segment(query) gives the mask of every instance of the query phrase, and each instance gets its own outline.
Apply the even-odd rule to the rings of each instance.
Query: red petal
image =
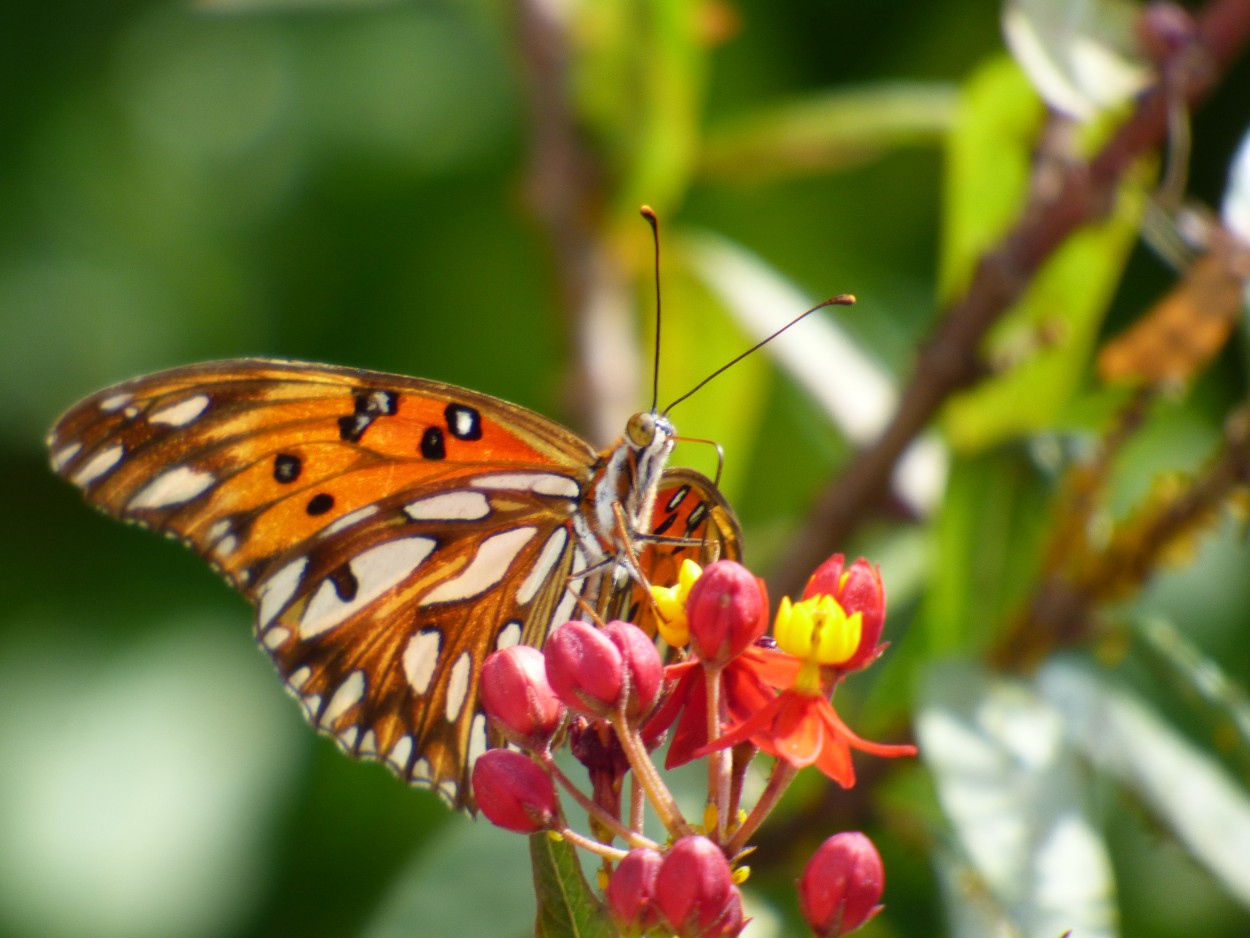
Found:
[[[769,751],[784,759],[796,768],[804,768],[818,759],[824,746],[834,739],[827,734],[820,718],[819,704],[824,699],[806,695],[782,693],[786,700],[772,726]],[[755,743],[765,749],[762,738],[755,738]]]

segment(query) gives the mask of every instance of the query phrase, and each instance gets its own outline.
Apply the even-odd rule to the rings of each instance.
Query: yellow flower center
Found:
[[[774,637],[782,650],[801,659],[803,664],[795,680],[794,690],[811,695],[821,694],[820,667],[846,662],[859,647],[862,631],[862,614],[858,611],[849,615],[831,595],[820,595],[792,604],[787,596],[782,598],[774,625]]]
[[[650,591],[658,613],[658,630],[670,647],[681,647],[689,643],[689,630],[686,607],[690,589],[702,574],[702,568],[693,561],[687,558],[683,562],[679,570],[678,583],[670,587],[651,586]]]

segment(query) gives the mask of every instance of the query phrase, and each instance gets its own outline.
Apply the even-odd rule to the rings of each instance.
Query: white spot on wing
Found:
[[[209,397],[204,394],[199,394],[176,403],[161,408],[150,415],[149,422],[155,424],[164,424],[174,427],[182,427],[188,425],[201,415],[209,405]]]
[[[464,409],[457,409],[454,413],[455,425],[452,429],[453,435],[464,439],[476,431],[478,423],[475,411]]]
[[[287,682],[289,687],[297,691],[306,683],[311,676],[311,669],[307,666],[302,666],[291,674]]]
[[[325,527],[319,534],[323,537],[327,537],[347,528],[364,519],[377,513],[378,509],[376,505],[367,505],[361,508],[344,515]]]
[[[314,694],[309,696],[300,698],[300,702],[305,712],[306,718],[311,722],[316,721],[316,715],[321,706],[322,698],[320,694]]]
[[[443,493],[416,500],[405,506],[403,510],[408,517],[415,521],[430,520],[480,520],[490,514],[489,500],[482,493],[473,491]]]
[[[230,534],[217,542],[213,548],[214,555],[218,557],[225,557],[234,552],[238,546],[238,539],[234,534]]]
[[[117,443],[97,453],[75,472],[71,479],[73,483],[81,487],[85,487],[110,471],[121,461],[125,449],[121,443]]]
[[[372,729],[368,729],[364,734],[360,741],[359,753],[363,756],[369,757],[377,755],[377,740],[376,735]]]
[[[229,532],[231,528],[231,522],[227,519],[221,519],[214,523],[209,529],[206,536],[207,541],[211,543],[217,541]]]
[[[357,582],[356,595],[348,602],[341,600],[331,579],[323,581],[308,604],[300,621],[299,632],[302,637],[309,638],[331,629],[405,579],[426,559],[437,545],[433,538],[418,536],[384,542],[361,552],[350,562],[349,567]]]
[[[274,650],[280,647],[287,641],[291,634],[290,630],[281,626],[274,626],[263,634],[262,641],[265,647],[271,650]]]
[[[133,393],[129,392],[120,392],[101,400],[99,407],[102,412],[111,413],[118,411],[133,399]]]
[[[517,592],[517,602],[523,605],[531,601],[548,578],[552,570],[562,556],[568,540],[567,530],[562,527],[555,530],[544,545],[537,559]]]
[[[425,629],[414,634],[409,640],[402,657],[403,668],[410,684],[418,695],[426,694],[438,663],[441,645],[441,632],[436,629]]]
[[[555,608],[550,625],[555,628],[569,621],[572,617],[577,607],[577,598],[575,590],[566,586],[562,597]]]
[[[499,634],[496,643],[496,651],[519,644],[522,634],[522,623],[518,621],[514,620],[506,624]]]
[[[420,788],[429,789],[431,785],[432,768],[428,760],[424,758],[420,758],[416,762],[413,767],[410,780],[411,784]]]
[[[387,760],[398,772],[406,772],[413,748],[413,739],[411,735],[404,735],[399,738],[387,756]]]
[[[350,752],[354,749],[357,740],[359,736],[359,727],[355,725],[351,725],[335,737],[345,751]]]
[[[347,677],[334,693],[321,719],[321,725],[329,727],[341,716],[362,698],[366,688],[365,675],[362,670],[355,670]]]
[[[187,466],[180,466],[166,471],[153,479],[131,499],[127,507],[132,510],[143,509],[157,509],[187,502],[202,494],[214,484],[214,474],[205,470],[197,470]]]
[[[470,732],[467,760],[467,766],[471,768],[481,754],[487,750],[488,740],[486,729],[486,718],[483,713],[479,713],[474,716]]]
[[[258,616],[259,629],[266,629],[274,618],[294,595],[307,564],[307,557],[299,557],[268,578],[260,588]]]
[[[580,488],[574,480],[560,474],[540,472],[514,472],[493,474],[474,478],[471,482],[475,487],[506,490],[527,491],[537,494],[576,499],[580,497]]]
[[[462,601],[479,595],[497,584],[506,576],[509,567],[520,551],[533,537],[537,529],[531,525],[504,531],[486,538],[479,546],[477,552],[467,566],[456,575],[439,584],[421,599],[420,605],[424,606],[441,602]]]
[[[458,791],[458,786],[457,782],[451,779],[445,779],[439,782],[436,791],[442,800],[449,806],[454,806]]]
[[[81,449],[81,442],[73,442],[54,452],[52,458],[52,464],[54,471],[60,472],[64,467]]]
[[[446,715],[449,722],[456,722],[466,701],[472,675],[472,659],[468,651],[461,654],[452,666],[447,686]]]

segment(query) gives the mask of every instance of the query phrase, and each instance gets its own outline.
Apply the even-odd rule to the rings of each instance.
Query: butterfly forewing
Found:
[[[410,781],[431,785],[456,806],[473,804],[466,778],[474,756],[494,741],[476,702],[480,664],[493,649],[518,642],[540,645],[552,625],[574,615],[578,594],[594,609],[651,612],[642,590],[610,575],[621,537],[595,518],[597,485],[622,485],[622,475],[604,480],[625,443],[600,454],[561,425],[496,398],[432,381],[328,366],[258,360],[206,363],[151,375],[99,392],[68,411],[48,437],[53,467],[107,513],[186,540],[256,605],[256,633],[312,723],[354,755],[381,760]],[[709,481],[690,470],[666,470],[649,521],[657,536],[628,531],[644,577],[669,583],[683,557],[738,556],[738,530],[731,511]]]

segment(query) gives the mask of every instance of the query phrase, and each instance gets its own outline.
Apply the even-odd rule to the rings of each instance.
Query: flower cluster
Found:
[[[654,640],[632,623],[614,621],[601,626],[575,620],[553,630],[542,651],[523,645],[500,650],[486,661],[481,676],[482,701],[494,727],[512,746],[488,751],[474,764],[473,785],[478,807],[494,824],[519,833],[550,832],[601,856],[607,910],[625,935],[734,936],[746,923],[738,886],[750,872],[741,862],[753,836],[800,769],[812,765],[845,788],[855,783],[851,749],[886,757],[915,754],[914,746],[871,743],[852,733],[835,711],[830,698],[845,676],[872,663],[885,648],[879,642],[885,616],[885,595],[878,570],[862,559],[848,566],[838,554],[815,571],[798,603],[783,599],[768,637],[768,599],[763,583],[737,562],[685,563],[675,587],[651,587],[659,630],[676,661],[665,666]],[[877,851],[863,834],[843,832],[820,846],[799,882],[800,907],[815,936],[840,936],[857,928],[878,910],[884,875]],[[665,768],[706,758],[708,771],[708,806],[698,825],[684,818],[650,755],[671,730]],[[764,793],[748,812],[741,804],[745,771],[760,752],[775,759]],[[564,736],[589,775],[591,792],[586,794],[556,765],[551,750]],[[565,821],[559,790],[588,812],[590,835],[574,832]],[[662,843],[644,835],[644,806],[648,803],[666,832]],[[634,782],[625,801],[625,778],[632,772]]]

